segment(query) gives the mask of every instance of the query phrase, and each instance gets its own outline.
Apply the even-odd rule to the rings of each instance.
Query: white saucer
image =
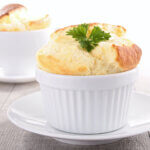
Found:
[[[57,130],[51,127],[48,128],[46,124],[46,120],[44,116],[43,105],[42,106],[41,94],[40,92],[36,92],[27,96],[25,96],[16,101],[9,107],[8,114],[8,118],[17,126],[28,131],[39,134],[47,136],[52,137],[55,139],[65,143],[81,145],[96,145],[113,142],[123,138],[139,134],[148,131],[150,128],[150,95],[147,95],[138,93],[134,93],[132,99],[130,107],[128,125],[121,129],[113,132],[103,134],[87,135],[83,135],[68,133],[60,131]]]
[[[0,82],[13,83],[21,83],[30,82],[35,80],[35,75],[15,75],[17,76],[13,75],[11,76],[10,74],[9,76],[7,75],[0,74]]]

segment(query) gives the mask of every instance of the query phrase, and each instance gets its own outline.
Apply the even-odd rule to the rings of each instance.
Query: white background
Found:
[[[146,68],[146,74],[149,74],[150,70],[150,29],[150,1],[148,0],[14,0],[16,1],[10,0],[0,0],[0,6],[3,6],[4,4],[18,2],[16,3],[21,3],[25,5],[33,12],[37,12],[37,14],[49,13],[51,17],[52,21],[52,25],[51,28],[54,29],[68,25],[81,23],[96,22],[108,23],[112,24],[123,25],[127,30],[127,35],[129,39],[130,39],[141,47],[143,51],[142,61],[141,62],[141,66],[142,68]]]

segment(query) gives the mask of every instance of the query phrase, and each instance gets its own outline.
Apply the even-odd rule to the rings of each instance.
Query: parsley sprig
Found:
[[[78,27],[73,27],[73,29],[72,29],[68,31],[67,30],[67,35],[71,35],[75,40],[79,42],[81,47],[84,49],[85,49],[89,52],[95,48],[98,44],[99,42],[109,40],[110,36],[111,37],[110,33],[107,33],[102,30],[101,29],[99,26],[94,26],[94,27],[89,36],[88,38],[87,35],[89,24],[82,24],[80,25],[76,26]]]

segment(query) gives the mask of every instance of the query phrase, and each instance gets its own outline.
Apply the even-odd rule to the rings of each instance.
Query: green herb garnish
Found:
[[[89,52],[97,46],[99,42],[107,40],[109,40],[110,36],[111,37],[110,33],[107,33],[102,30],[101,29],[99,26],[94,26],[93,30],[92,31],[89,36],[90,37],[87,37],[87,33],[89,25],[90,24],[83,24],[79,25],[77,27],[73,27],[73,29],[72,29],[68,31],[67,30],[67,35],[71,35],[74,39],[75,37],[75,40],[79,42],[81,47],[84,49],[85,49]]]

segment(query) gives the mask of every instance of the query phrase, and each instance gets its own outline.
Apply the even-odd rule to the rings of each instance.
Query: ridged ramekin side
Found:
[[[68,132],[89,134],[100,133],[108,132],[116,130],[124,126],[127,122],[127,118],[128,108],[130,97],[132,90],[133,83],[117,88],[105,90],[72,90],[49,87],[41,83],[41,87],[46,114],[48,122],[50,125],[57,129]]]

